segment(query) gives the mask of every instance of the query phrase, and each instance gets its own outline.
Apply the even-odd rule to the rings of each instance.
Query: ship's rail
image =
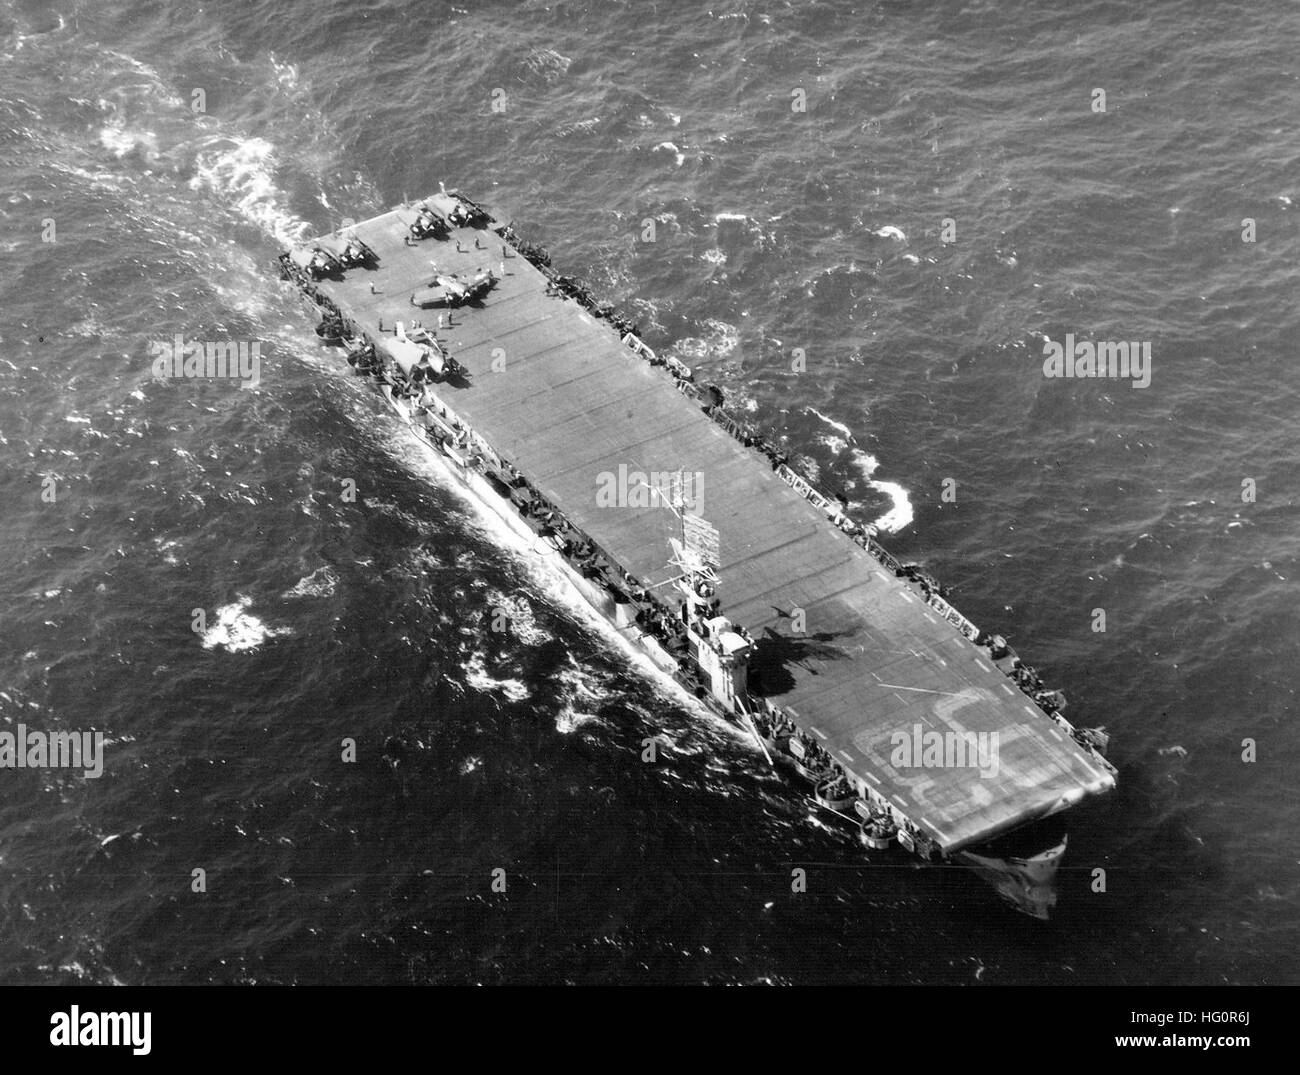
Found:
[[[955,627],[965,636],[973,642],[977,641],[980,636],[980,631],[976,626],[943,598],[937,594],[931,594],[928,602],[944,619]]]
[[[710,415],[716,423],[731,435],[735,439],[747,447],[751,446],[755,439],[752,430],[748,427],[743,425],[721,408],[716,407],[711,410]]]

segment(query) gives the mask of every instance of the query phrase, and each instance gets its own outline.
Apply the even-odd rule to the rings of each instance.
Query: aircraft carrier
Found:
[[[1044,919],[1056,902],[1054,875],[1066,848],[1061,811],[1115,787],[1115,769],[1102,757],[1106,737],[1100,729],[1075,729],[1062,714],[1065,702],[999,637],[980,631],[945,599],[943,587],[914,565],[901,564],[875,541],[874,532],[792,470],[781,453],[729,413],[718,388],[697,384],[691,369],[648,348],[627,319],[550,266],[549,256],[462,194],[445,191],[302,244],[280,256],[281,273],[302,288],[323,318],[317,332],[339,345],[356,372],[373,377],[383,394],[483,505],[556,561],[593,606],[688,690],[753,734],[770,761],[788,768],[824,808],[856,826],[867,855],[911,854],[973,867],[1017,908]]]

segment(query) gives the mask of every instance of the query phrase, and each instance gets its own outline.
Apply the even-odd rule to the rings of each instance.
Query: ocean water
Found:
[[[1043,2],[412,3],[330,0],[183,5],[145,0],[0,0],[0,727],[105,731],[105,775],[0,770],[0,982],[449,982],[1240,983],[1300,981],[1297,654],[1297,236],[1300,7],[1294,4]],[[1070,699],[1072,719],[1109,728],[1120,790],[1074,817],[1057,918],[1046,926],[1015,914],[965,870],[868,860],[730,727],[694,707],[625,653],[552,574],[481,518],[313,330],[314,321],[273,267],[284,244],[435,189],[440,180],[481,199],[637,319],[650,345],[684,359],[789,451],[806,474],[881,522],[890,548],[946,581],[967,616],[1002,633]],[[155,382],[149,344],[175,336],[260,342],[261,385]],[[1151,341],[1152,384],[1044,378],[1042,342],[1063,338]],[[487,630],[485,611],[505,604],[521,628],[509,637]],[[670,745],[658,765],[641,762],[642,740],[658,734]],[[790,894],[792,867],[808,869],[809,893]]]

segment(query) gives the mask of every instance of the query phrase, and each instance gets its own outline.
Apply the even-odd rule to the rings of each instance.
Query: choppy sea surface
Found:
[[[203,4],[0,0],[0,729],[104,730],[105,774],[0,770],[0,982],[246,982],[1239,983],[1300,981],[1297,630],[1300,176],[1300,5],[1097,2],[412,3],[328,0]],[[867,859],[734,731],[646,673],[537,561],[481,518],[313,330],[314,321],[273,267],[284,244],[436,189],[440,180],[478,197],[637,320],[650,344],[693,365],[816,480],[889,529],[885,543],[954,587],[958,608],[1009,640],[1071,699],[1071,718],[1109,728],[1120,790],[1074,819],[1056,920],[1046,926],[1015,914],[966,871]],[[149,342],[184,337],[261,341],[261,385],[154,380]],[[1044,378],[1042,339],[1150,340],[1152,384]],[[486,631],[483,609],[506,605],[519,631]],[[649,735],[670,745],[657,765],[640,761]],[[790,893],[792,867],[808,869],[809,893]]]

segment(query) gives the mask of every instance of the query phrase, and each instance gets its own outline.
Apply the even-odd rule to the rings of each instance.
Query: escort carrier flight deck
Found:
[[[319,308],[321,336],[342,346],[356,372],[372,376],[387,399],[478,501],[558,565],[588,601],[631,642],[694,695],[754,735],[764,753],[810,783],[816,802],[855,827],[865,848],[884,855],[896,844],[924,859],[969,865],[1017,908],[1044,919],[1057,901],[1053,879],[1067,844],[1060,813],[1115,786],[1115,770],[1103,757],[1104,731],[1074,728],[1062,715],[1065,702],[998,637],[980,631],[946,601],[942,586],[914,565],[901,564],[835,499],[822,495],[787,465],[781,453],[727,413],[719,389],[695,384],[691,369],[646,347],[627,320],[549,265],[549,255],[458,192],[443,192],[301,245],[280,256],[281,269]]]

